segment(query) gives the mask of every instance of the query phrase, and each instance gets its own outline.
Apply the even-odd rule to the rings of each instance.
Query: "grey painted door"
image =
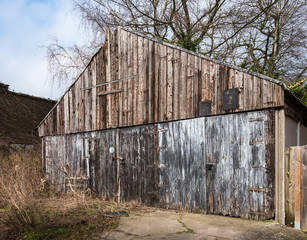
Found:
[[[233,114],[158,124],[159,140],[158,152],[160,173],[159,182],[159,193],[160,201],[165,205],[172,208],[187,209],[191,211],[199,211],[247,218],[262,219],[273,218],[274,212],[274,111],[260,111],[247,113]]]

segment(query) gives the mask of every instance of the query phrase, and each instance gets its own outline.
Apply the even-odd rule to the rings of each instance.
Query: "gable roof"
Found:
[[[212,63],[215,63],[221,66],[227,67],[240,72],[249,74],[249,75],[253,76],[258,77],[264,80],[275,84],[280,86],[281,87],[283,91],[287,91],[289,93],[286,95],[292,95],[296,102],[297,101],[300,105],[302,104],[299,99],[296,98],[287,87],[284,83],[275,79],[256,73],[250,71],[246,69],[245,69],[218,61],[214,59],[209,58],[201,54],[195,53],[179,47],[161,41],[141,34],[124,28],[119,27],[116,31],[124,31],[133,35],[135,35],[151,41],[157,43],[158,43],[169,48],[176,49],[180,51],[197,57],[201,59],[203,59]],[[102,48],[106,45],[106,41],[104,44],[93,56],[84,70],[79,76],[71,85],[59,100],[57,103],[50,111],[40,123],[38,126],[39,128],[41,125],[55,108],[56,108],[61,101],[63,101],[64,96],[66,95],[84,74],[85,72],[90,66],[94,60],[97,56],[104,49]],[[108,29],[106,34],[110,34]],[[307,107],[303,104],[306,108],[307,110]]]

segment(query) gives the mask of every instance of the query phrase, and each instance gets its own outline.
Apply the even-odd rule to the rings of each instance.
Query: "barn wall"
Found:
[[[44,141],[46,161],[46,171],[53,186],[64,187],[65,174],[61,170],[64,166],[68,166],[70,176],[89,176],[89,186],[100,196],[125,201],[137,200],[147,204],[187,210],[257,219],[266,219],[274,217],[274,161],[275,123],[273,110],[268,110],[208,117],[141,126],[84,133],[44,137]]]
[[[39,131],[40,136],[65,134],[108,129],[126,126],[130,126],[194,118],[201,116],[206,116],[284,106],[284,93],[281,86],[271,81],[231,67],[222,65],[196,54],[127,31],[119,29],[113,33],[107,31],[104,45],[91,61],[85,70],[69,89],[54,109],[49,114],[40,126]],[[235,93],[237,99],[230,108],[226,107],[227,102],[223,95],[228,89],[238,89]],[[94,86],[110,82],[117,79],[126,79],[114,83],[92,88]],[[205,112],[200,107],[201,101],[205,107]]]

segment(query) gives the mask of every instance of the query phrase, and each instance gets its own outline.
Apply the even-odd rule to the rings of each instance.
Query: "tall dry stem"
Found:
[[[41,192],[42,187],[41,183],[42,175],[39,152],[31,151],[13,152],[8,159],[3,159],[1,164],[2,166],[0,170],[0,208],[4,208],[5,217],[0,220],[4,221],[19,230],[34,226],[39,217],[38,213],[39,209],[37,197]]]

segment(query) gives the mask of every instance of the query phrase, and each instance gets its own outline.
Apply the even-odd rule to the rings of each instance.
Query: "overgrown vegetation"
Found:
[[[40,154],[34,151],[10,154],[9,159],[0,160],[1,165],[0,172],[0,239],[23,239],[27,240],[34,239],[38,240],[43,239],[86,239],[97,232],[101,232],[107,229],[117,228],[118,223],[118,219],[104,216],[105,212],[112,209],[125,209],[125,206],[119,206],[115,203],[103,201],[89,196],[85,196],[81,198],[75,194],[62,194],[49,191],[43,177],[42,171]]]
[[[306,85],[307,78],[306,78],[289,85],[288,87],[296,97],[300,99],[303,103],[307,105],[307,83]]]

